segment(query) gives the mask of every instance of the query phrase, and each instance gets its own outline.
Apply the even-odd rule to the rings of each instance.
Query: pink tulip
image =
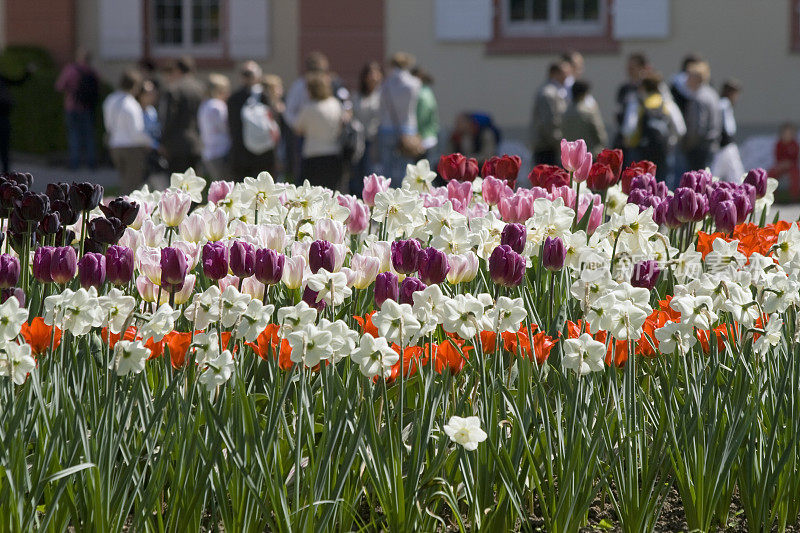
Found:
[[[448,260],[450,268],[446,276],[449,283],[454,284],[472,281],[477,276],[478,266],[478,259],[474,252],[469,251],[464,254],[448,255]]]
[[[286,257],[282,277],[282,282],[290,289],[296,289],[301,287],[303,282],[306,266],[306,261],[304,257],[300,256]]]
[[[447,185],[448,199],[453,200],[454,209],[456,205],[455,201],[458,201],[462,207],[462,212],[465,211],[471,202],[473,194],[472,191],[472,182],[460,182],[452,179]]]
[[[391,179],[374,174],[364,177],[364,186],[362,196],[364,203],[370,207],[374,206],[374,200],[377,193],[385,191],[389,189],[391,184]]]
[[[337,198],[340,205],[346,207],[350,210],[350,214],[346,222],[347,228],[349,233],[355,235],[360,234],[367,230],[369,226],[370,216],[370,209],[365,203],[360,201],[353,195],[339,195]]]
[[[263,300],[264,295],[265,285],[258,280],[254,275],[245,279],[242,284],[242,293],[250,295],[254,299],[259,300]]]
[[[562,198],[565,206],[569,207],[574,209],[575,205],[576,196],[576,192],[573,188],[566,186],[555,187],[551,195],[551,199]]]
[[[158,286],[151,281],[146,275],[139,275],[136,280],[136,287],[142,299],[148,302],[155,302],[158,290]]]
[[[562,139],[561,144],[561,157],[562,165],[564,169],[573,173],[573,178],[579,182],[585,181],[588,176],[592,163],[592,155],[587,149],[585,141],[581,139],[573,142],[566,141],[566,139]]]
[[[174,302],[175,306],[184,304],[190,300],[194,292],[196,277],[194,274],[188,274],[180,290],[174,293]],[[164,290],[162,293],[162,298],[166,298],[166,301],[160,303],[168,303],[169,299],[169,295]]]
[[[186,218],[179,224],[179,233],[184,240],[192,242],[198,242],[203,239],[205,231],[205,218],[198,213],[194,213]]]
[[[508,185],[506,181],[487,176],[482,183],[482,194],[483,198],[488,205],[493,206],[498,204],[502,198],[506,198],[513,195],[513,190]]]
[[[239,277],[230,274],[218,280],[218,287],[222,293],[228,286],[232,286],[238,289],[239,281]]]
[[[177,227],[186,216],[191,206],[191,196],[186,192],[172,189],[168,189],[163,193],[159,203],[159,211],[161,219],[166,226],[171,227]]]
[[[234,188],[234,181],[214,181],[209,185],[208,199],[209,203],[215,204],[227,197]]]
[[[341,222],[333,220],[329,218],[323,218],[318,220],[317,220],[314,226],[314,235],[316,240],[321,240],[330,242],[336,244],[340,244],[344,242],[346,235],[346,228]]]

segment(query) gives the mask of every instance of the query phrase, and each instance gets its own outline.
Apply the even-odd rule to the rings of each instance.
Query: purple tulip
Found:
[[[217,242],[209,242],[205,244],[202,250],[202,266],[204,275],[208,278],[214,280],[218,280],[223,278],[228,275],[229,257],[229,251],[223,242],[215,241]]]
[[[43,246],[35,250],[33,259],[32,268],[34,278],[41,283],[48,283],[53,282],[53,278],[51,276],[51,263],[55,247]]]
[[[755,188],[755,193],[757,198],[762,198],[767,193],[767,182],[768,176],[767,171],[762,168],[756,168],[749,171],[744,179],[743,183],[751,185]]]
[[[115,285],[126,285],[133,279],[134,267],[134,254],[131,248],[124,246],[111,245],[106,251],[106,279],[111,283]]]
[[[558,237],[547,237],[543,245],[542,258],[542,263],[545,268],[550,271],[557,271],[563,268],[567,252],[563,240]]]
[[[64,246],[62,247],[56,247],[53,251],[50,263],[50,276],[53,281],[60,284],[65,284],[73,279],[77,271],[77,255],[75,249],[70,246]]]
[[[734,202],[727,199],[719,204],[713,215],[717,230],[728,234],[732,233],[737,223],[737,208]]]
[[[8,288],[16,286],[20,275],[20,264],[19,259],[8,254],[2,254],[0,257],[0,288]]]
[[[743,223],[752,210],[753,206],[748,195],[744,190],[740,189],[735,192],[732,197],[732,201],[736,207],[737,217],[737,224]]]
[[[257,280],[265,285],[272,285],[276,284],[281,280],[285,262],[285,255],[279,253],[274,250],[268,249],[256,249],[254,274]]]
[[[184,252],[179,249],[171,247],[161,249],[160,268],[161,266],[161,286],[167,291],[172,293],[180,291],[185,281],[188,270],[188,261]]]
[[[252,276],[254,272],[255,262],[255,248],[252,244],[241,241],[234,241],[230,248],[230,268],[234,275],[242,279]]]
[[[489,259],[489,270],[492,280],[497,284],[506,287],[517,286],[521,284],[526,269],[525,260],[520,254],[515,252],[507,245],[499,245],[493,251]]]
[[[26,302],[26,296],[24,291],[20,288],[16,287],[10,288],[4,288],[0,290],[0,303],[4,303],[8,298],[13,297],[17,298],[19,303],[20,307],[24,307]]]
[[[392,242],[391,247],[391,259],[393,267],[397,272],[405,274],[411,274],[416,272],[419,267],[421,248],[420,243],[413,238],[408,240],[401,240]]]
[[[85,290],[91,287],[100,288],[105,280],[106,276],[106,259],[104,255],[99,253],[86,253],[78,262],[80,284]]]
[[[682,187],[675,190],[672,202],[674,205],[673,210],[676,219],[683,223],[689,222],[693,220],[699,207],[698,195],[692,188]]]
[[[713,182],[713,179],[710,173],[705,170],[696,170],[694,171],[685,172],[682,176],[680,182],[679,187],[689,188],[699,194],[707,194],[709,188]]]
[[[420,253],[419,266],[419,277],[425,284],[430,285],[442,283],[450,270],[450,266],[449,261],[445,253],[433,247],[423,249]]]
[[[333,272],[335,268],[336,260],[335,252],[332,243],[322,240],[317,240],[312,242],[309,248],[309,267],[312,273],[317,273],[320,269],[324,269],[329,272]]]
[[[523,224],[517,223],[507,223],[504,227],[501,234],[501,243],[509,246],[517,253],[522,254],[526,245],[527,232],[526,228]]]
[[[677,228],[681,226],[682,222],[676,218],[675,210],[676,202],[674,201],[674,197],[670,197],[663,202],[662,205],[666,205],[666,211],[664,221],[665,225],[670,228]]]
[[[634,265],[631,280],[631,285],[651,290],[654,288],[658,280],[661,270],[656,260],[646,260],[638,262]]]
[[[309,305],[309,307],[316,309],[318,311],[322,311],[326,307],[326,303],[323,298],[317,301],[318,291],[314,291],[307,286],[304,290],[302,297],[302,300]]]
[[[658,182],[653,174],[646,173],[635,176],[631,179],[630,189],[631,191],[639,189],[646,191],[651,194],[655,194],[657,190],[657,186]]]
[[[386,299],[391,299],[397,301],[399,298],[398,276],[391,272],[384,272],[377,275],[374,288],[375,304],[376,308],[380,308]]]
[[[413,295],[415,292],[423,290],[428,286],[416,277],[410,276],[404,279],[399,288],[399,302],[413,305]]]

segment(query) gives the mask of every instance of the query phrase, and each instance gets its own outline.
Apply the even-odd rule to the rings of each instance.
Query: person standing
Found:
[[[439,127],[438,104],[432,88],[433,84],[433,78],[431,74],[425,70],[420,68],[415,68],[413,73],[422,83],[418,98],[417,113],[418,129],[424,151],[423,157],[428,158],[429,154],[438,144]]]
[[[363,66],[359,76],[359,86],[353,97],[353,119],[363,125],[364,135],[364,153],[360,159],[352,165],[350,176],[350,193],[360,197],[363,189],[363,178],[372,173],[378,157],[377,152],[377,138],[381,116],[380,86],[383,79],[383,72],[379,62],[370,62]]]
[[[563,115],[567,106],[567,92],[564,85],[567,75],[567,67],[561,63],[552,63],[548,70],[548,78],[539,89],[535,98],[529,130],[535,164],[556,164],[560,150],[560,142],[562,138],[561,128]]]
[[[201,146],[197,118],[198,110],[203,98],[204,89],[194,75],[194,62],[189,56],[176,60],[170,69],[166,92],[162,105],[161,114],[162,133],[161,148],[167,160],[169,173],[181,173],[192,167],[196,167],[200,161]]]
[[[305,58],[304,67],[304,73],[291,84],[286,94],[285,107],[283,118],[288,126],[290,137],[286,139],[287,159],[289,163],[287,171],[296,178],[299,177],[302,145],[302,138],[296,136],[293,131],[298,116],[310,99],[306,83],[306,76],[315,73],[328,73],[330,65],[327,56],[320,51],[313,51]]]
[[[113,163],[120,175],[121,189],[127,193],[140,187],[146,178],[147,168],[147,158],[153,142],[145,127],[144,112],[137,98],[141,90],[142,79],[140,73],[130,69],[122,74],[119,84],[119,89],[108,96],[103,103],[103,119],[108,138],[109,151]]]
[[[330,77],[325,73],[313,73],[308,76],[307,87],[311,99],[301,111],[295,122],[295,132],[304,138],[302,156],[301,179],[308,180],[311,184],[326,187],[333,190],[338,189],[342,178],[342,162],[340,138],[344,117],[342,104],[333,94]]]
[[[607,146],[608,138],[605,126],[598,106],[594,98],[591,98],[591,86],[588,81],[576,80],[572,86],[572,100],[564,114],[562,132],[565,139],[572,141],[583,139],[586,143],[588,149],[592,154],[596,155]]]
[[[26,66],[25,71],[21,77],[17,78],[11,78],[0,74],[0,164],[4,173],[10,172],[10,159],[9,155],[11,131],[10,117],[14,102],[8,86],[19,86],[25,83],[36,70],[36,66],[32,62]]]
[[[687,132],[683,144],[689,169],[694,170],[707,168],[719,147],[722,123],[718,93],[709,85],[710,71],[707,62],[701,61],[690,64],[688,69],[687,86],[691,92],[691,98],[687,105],[685,116],[686,128]]]
[[[417,113],[418,99],[422,84],[420,80],[412,75],[410,71],[416,60],[410,53],[397,52],[390,58],[390,70],[381,87],[381,117],[378,136],[381,158],[382,173],[390,178],[393,187],[399,187],[405,175],[407,164],[413,164],[424,152],[418,132]]]
[[[585,61],[583,55],[576,50],[571,50],[561,55],[562,64],[568,65],[568,73],[564,84],[568,94],[568,100],[572,100],[574,98],[573,91],[573,86],[576,81],[583,78],[583,76],[585,69]],[[588,96],[592,99],[591,95]]]
[[[711,166],[712,174],[724,181],[739,183],[745,172],[741,156],[735,138],[737,127],[734,111],[734,107],[741,91],[741,84],[736,80],[731,79],[724,83],[721,91],[719,103],[722,122],[720,142],[720,148],[713,160]]]
[[[231,143],[230,154],[230,161],[232,177],[239,181],[246,177],[256,176],[263,171],[273,173],[275,169],[275,149],[280,139],[280,129],[270,110],[268,98],[262,86],[262,71],[259,65],[253,61],[246,61],[240,70],[242,86],[228,98],[228,124]],[[259,124],[265,128],[272,129],[268,137],[263,137],[264,143],[251,143],[251,136],[245,132],[245,126],[250,131],[254,131]],[[268,134],[266,130],[260,130],[256,133]],[[250,118],[245,122],[245,115]]]
[[[90,169],[96,168],[95,125],[95,110],[99,101],[99,79],[98,75],[91,65],[91,57],[88,51],[79,50],[74,62],[67,64],[62,70],[55,84],[56,90],[64,94],[64,102],[69,158],[68,165],[71,170],[79,169],[82,159]]]
[[[202,159],[205,172],[210,179],[217,180],[224,179],[228,174],[228,157],[231,146],[231,141],[228,126],[228,109],[226,101],[230,94],[230,83],[227,77],[221,74],[213,73],[208,76],[208,90],[209,98],[202,103],[198,112],[198,123],[202,144]]]

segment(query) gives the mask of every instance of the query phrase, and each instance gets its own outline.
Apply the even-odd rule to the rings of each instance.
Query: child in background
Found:
[[[203,166],[208,177],[215,180],[229,178],[228,156],[231,146],[231,141],[228,126],[228,109],[226,100],[230,94],[230,83],[228,77],[215,73],[208,75],[208,98],[201,105],[198,111],[198,125],[203,146],[202,151]]]
[[[775,165],[770,171],[770,176],[778,179],[779,183],[778,191],[780,196],[795,201],[800,198],[800,145],[797,141],[797,127],[791,123],[784,123],[779,130],[779,138],[775,146]]]

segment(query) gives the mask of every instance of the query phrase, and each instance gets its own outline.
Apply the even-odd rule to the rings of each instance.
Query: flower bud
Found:
[[[517,223],[507,223],[504,227],[501,234],[501,244],[508,245],[511,249],[520,254],[523,253],[525,247],[527,235],[527,229],[523,224]]]
[[[2,254],[0,257],[0,288],[4,288],[15,287],[19,281],[20,271],[20,263],[18,258],[8,254]]]
[[[24,192],[17,207],[18,213],[23,220],[27,222],[39,222],[50,209],[50,200],[44,193]]]
[[[202,251],[202,266],[204,275],[208,278],[214,280],[218,280],[223,278],[228,275],[229,259],[229,251],[223,242],[209,242],[204,245]]]
[[[36,280],[42,283],[48,283],[53,282],[51,275],[51,262],[55,248],[48,246],[42,246],[35,250],[33,259],[32,268],[33,275]]]
[[[485,179],[490,176],[504,182],[512,190],[516,183],[517,178],[521,165],[521,157],[514,155],[506,155],[492,157],[485,162],[481,170],[481,176]]]
[[[374,174],[364,177],[364,183],[362,197],[365,204],[370,207],[374,206],[374,200],[377,193],[387,191],[391,184],[391,179]]]
[[[318,297],[318,291],[314,291],[310,288],[306,287],[303,292],[302,299],[308,306],[318,311],[322,311],[326,307],[326,303],[323,298],[317,301]]]
[[[183,251],[173,247],[162,248],[160,257],[161,277],[161,285],[167,292],[178,292],[183,287],[188,271],[188,260]]]
[[[631,285],[635,287],[645,288],[651,290],[654,288],[657,282],[661,271],[657,261],[653,260],[647,260],[638,262],[634,265],[631,280]]]
[[[100,205],[99,207],[106,217],[110,218],[112,217],[118,219],[124,227],[130,226],[136,219],[140,208],[137,202],[129,200],[123,197],[118,197],[108,203],[108,206]]]
[[[478,268],[478,259],[474,252],[470,251],[465,253],[448,256],[448,260],[451,267],[446,276],[449,283],[454,285],[463,282],[471,282],[477,276]]]
[[[412,276],[409,276],[404,279],[399,288],[399,303],[403,304],[404,303],[413,305],[413,296],[414,292],[421,291],[426,288],[426,284],[417,278]]]
[[[391,272],[382,272],[376,276],[374,293],[375,301],[375,307],[380,308],[385,301],[389,299],[397,301],[399,298],[399,293],[398,276]]]
[[[227,197],[234,188],[234,181],[212,181],[209,187],[208,196],[209,203],[215,204]]]
[[[80,284],[85,290],[91,287],[100,288],[105,280],[106,274],[106,261],[105,256],[99,253],[86,253],[78,262]]]
[[[767,171],[762,168],[756,168],[749,171],[744,179],[743,183],[752,185],[755,189],[757,199],[758,198],[762,198],[767,192],[767,183],[768,176]]]
[[[290,289],[297,289],[302,285],[305,273],[306,263],[305,258],[301,256],[294,257],[289,257],[285,258],[284,267],[281,281]]]
[[[161,219],[166,226],[171,227],[177,227],[186,216],[191,206],[191,196],[187,193],[183,191],[169,189],[163,193],[159,202],[159,211]]]
[[[53,235],[57,233],[61,226],[61,221],[59,212],[55,211],[47,214],[43,217],[38,226],[38,229],[41,234],[48,235]]]
[[[50,276],[53,281],[60,284],[65,284],[74,278],[77,270],[77,255],[75,249],[70,246],[64,246],[62,247],[56,247],[53,251],[50,263]]]
[[[74,212],[85,212],[90,211],[99,206],[105,188],[100,185],[94,184],[86,182],[80,183],[73,182],[69,189],[69,203]]]
[[[99,243],[106,244],[115,244],[124,233],[125,227],[120,220],[114,217],[108,218],[99,217],[92,219],[89,223],[89,234],[90,238]]]
[[[502,286],[508,287],[517,286],[521,284],[525,270],[525,259],[519,254],[515,252],[507,245],[500,245],[495,248],[490,257],[489,262],[489,268],[490,276],[494,282]]]
[[[0,290],[0,304],[5,302],[9,297],[15,297],[18,301],[20,307],[24,307],[26,302],[26,297],[25,293],[21,288],[15,287],[9,288],[4,288]]]
[[[245,278],[253,275],[255,264],[255,247],[249,243],[241,241],[235,241],[231,244],[230,251],[230,268],[234,275],[240,278]]]
[[[418,270],[420,279],[427,285],[438,284],[443,282],[451,268],[446,254],[434,247],[430,247],[422,250],[420,253]]]
[[[566,258],[566,249],[563,240],[558,237],[547,237],[543,245],[542,256],[542,262],[544,267],[550,271],[557,271],[562,269]]]
[[[408,240],[402,240],[391,242],[391,259],[394,269],[399,273],[408,275],[417,272],[419,266],[421,247],[419,242],[413,238]]]
[[[282,277],[286,256],[266,247],[265,249],[256,249],[254,273],[256,279],[265,285],[273,285],[278,283]]]
[[[134,252],[130,247],[113,245],[106,250],[106,279],[111,283],[115,285],[126,285],[133,279],[134,267]]]
[[[313,241],[309,248],[309,266],[312,273],[317,273],[320,269],[324,269],[329,272],[334,272],[336,263],[336,253],[331,242],[320,240]]]
[[[717,230],[728,234],[732,233],[737,223],[737,209],[735,203],[730,200],[726,200],[719,203],[714,213],[714,220]]]

